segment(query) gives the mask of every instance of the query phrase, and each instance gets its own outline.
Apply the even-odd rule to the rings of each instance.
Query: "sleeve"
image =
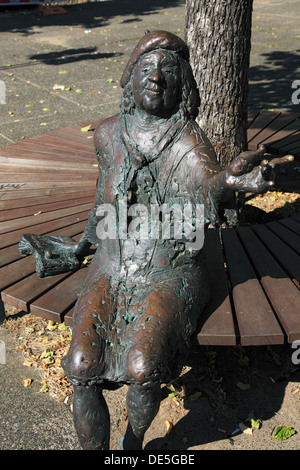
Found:
[[[198,204],[203,205],[204,211],[204,220],[205,224],[211,224],[216,227],[220,225],[225,221],[234,221],[235,217],[233,213],[235,210],[235,198],[233,192],[225,188],[223,178],[223,173],[217,159],[215,152],[209,140],[202,130],[196,125],[193,129],[197,136],[197,143],[189,154],[188,158],[190,163],[189,167],[192,177],[192,185],[191,189]]]

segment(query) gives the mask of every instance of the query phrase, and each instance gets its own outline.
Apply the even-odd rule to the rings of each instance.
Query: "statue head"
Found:
[[[122,112],[132,112],[139,107],[150,114],[161,117],[167,117],[179,111],[184,118],[193,118],[197,116],[199,104],[199,95],[189,62],[189,51],[185,42],[177,36],[171,33],[163,31],[155,31],[150,33],[146,33],[136,46],[126,66],[121,79],[121,85],[124,89],[121,105]]]

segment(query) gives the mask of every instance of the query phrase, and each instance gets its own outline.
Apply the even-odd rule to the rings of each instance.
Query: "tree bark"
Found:
[[[210,140],[215,150],[221,166],[225,166],[242,151],[247,150],[247,130],[248,86],[249,60],[251,44],[251,25],[253,0],[187,0],[186,7],[186,41],[190,47],[191,64],[199,90],[201,102],[197,121]]]

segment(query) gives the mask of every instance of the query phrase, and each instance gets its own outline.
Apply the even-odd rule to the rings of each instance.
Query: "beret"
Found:
[[[136,46],[125,68],[121,78],[120,83],[121,87],[124,88],[128,82],[130,78],[134,66],[142,55],[149,52],[153,51],[157,49],[162,49],[174,51],[178,54],[184,59],[188,61],[189,59],[189,50],[187,44],[180,38],[174,34],[166,31],[157,30],[150,32],[146,32]]]

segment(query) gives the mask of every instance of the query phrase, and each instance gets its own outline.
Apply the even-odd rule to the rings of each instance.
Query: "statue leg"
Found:
[[[160,384],[151,384],[147,385],[133,384],[129,386],[126,400],[129,423],[125,434],[121,442],[122,450],[141,450],[144,436],[151,423],[157,414],[159,410],[161,398],[161,389]]]
[[[85,450],[109,450],[110,422],[108,407],[102,394],[102,387],[98,385],[92,385],[87,387],[80,385],[76,385],[74,388],[74,399],[73,408],[74,424],[81,446]]]

